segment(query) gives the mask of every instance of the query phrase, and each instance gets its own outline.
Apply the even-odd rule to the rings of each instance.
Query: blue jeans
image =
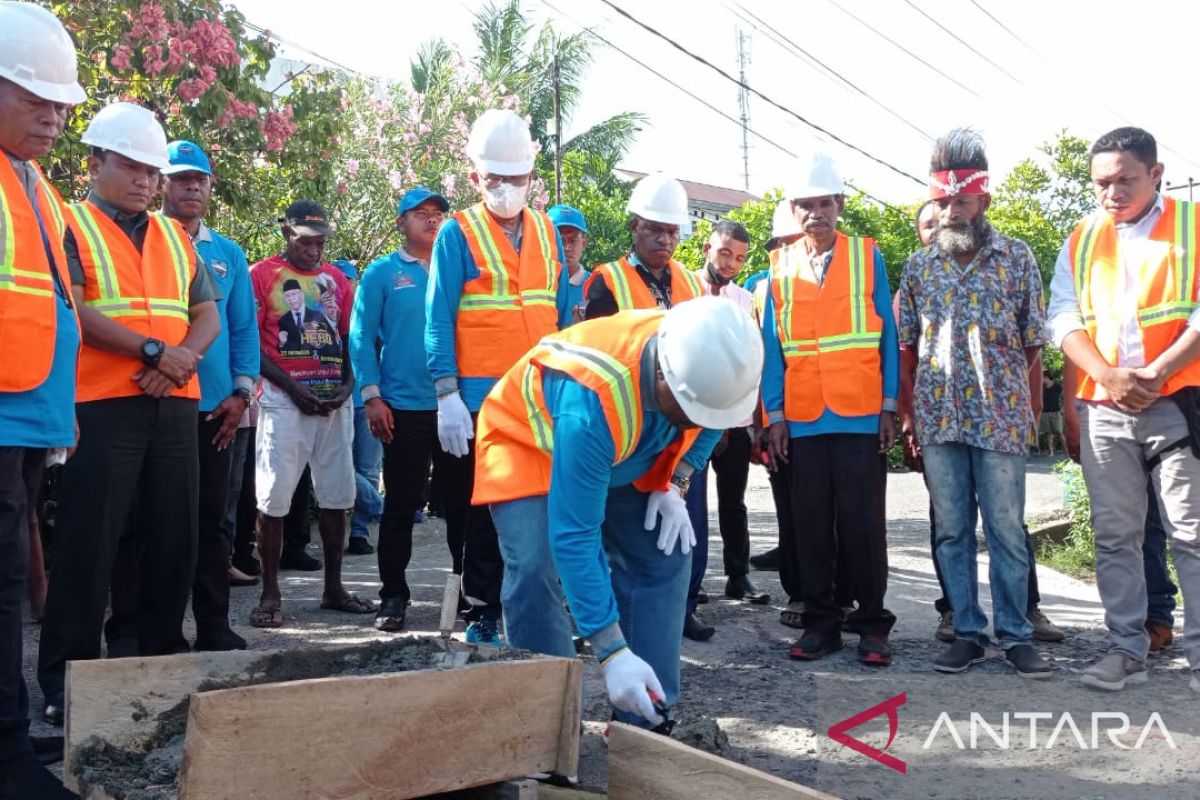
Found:
[[[379,519],[383,511],[383,499],[378,489],[379,480],[382,467],[383,451],[382,443],[370,432],[365,408],[354,408],[353,458],[356,486],[356,498],[350,525],[350,536],[368,538],[368,523]]]
[[[1025,456],[1001,453],[955,443],[924,446],[925,474],[936,517],[937,555],[954,615],[955,636],[986,642],[987,618],[979,604],[975,528],[970,499],[975,497],[984,521],[984,531],[988,541],[995,635],[1004,649],[1031,641],[1033,628],[1027,617],[1029,557],[1023,525],[1025,494]]]
[[[1147,620],[1162,623],[1169,627],[1173,627],[1173,613],[1176,607],[1175,596],[1178,590],[1172,581],[1168,570],[1166,550],[1167,536],[1166,530],[1162,522],[1157,495],[1154,491],[1153,482],[1148,482],[1150,497],[1149,495],[1142,551],[1147,593]]]
[[[690,614],[696,612],[697,600],[707,568],[709,548],[709,533],[707,495],[707,480],[709,471],[707,466],[704,470],[694,473],[685,499],[688,513],[695,534],[696,544],[692,552],[692,561],[685,613]]]
[[[666,557],[657,548],[657,526],[652,532],[644,528],[647,496],[630,485],[609,490],[601,536],[607,558],[622,632],[630,649],[653,668],[663,687],[667,704],[674,706],[678,699],[682,632],[691,557],[677,551]],[[501,597],[507,639],[512,646],[557,656],[575,657],[570,624],[549,545],[549,525],[546,496],[535,496],[490,506],[505,563]],[[649,726],[639,715],[616,711],[614,718],[631,724]]]

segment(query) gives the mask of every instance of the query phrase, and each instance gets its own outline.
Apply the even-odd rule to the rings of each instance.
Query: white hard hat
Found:
[[[528,126],[524,120],[513,111],[502,109],[488,109],[473,124],[466,147],[466,154],[478,169],[491,175],[512,176],[529,174],[534,167],[535,154]]]
[[[771,237],[776,238],[801,234],[803,230],[796,218],[790,200],[786,199],[778,203],[773,213]]]
[[[43,99],[58,103],[77,104],[86,100],[86,93],[78,82],[78,76],[75,46],[60,20],[47,9],[31,3],[0,1],[0,78],[5,78]]]
[[[151,110],[128,102],[116,102],[102,109],[90,122],[81,139],[84,144],[115,152],[140,163],[162,169],[169,166],[166,135],[162,126]]]
[[[791,200],[842,194],[845,190],[841,174],[832,158],[827,153],[817,152],[812,154],[808,163],[799,176],[796,182],[789,187],[784,199]]]
[[[661,172],[657,172],[645,176],[634,186],[627,207],[628,212],[642,218],[663,223],[684,226],[689,223],[688,202],[686,191],[678,181]]]
[[[691,421],[707,429],[725,429],[737,426],[750,417],[757,404],[764,354],[761,331],[751,316],[738,305],[725,298],[705,296],[679,304],[667,312],[658,333],[658,363],[675,399]]]

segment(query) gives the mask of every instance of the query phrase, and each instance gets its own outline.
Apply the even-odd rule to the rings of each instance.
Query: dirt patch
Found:
[[[710,753],[721,754],[729,750],[729,739],[716,720],[706,716],[696,716],[681,722],[672,732],[671,737],[685,744]]]
[[[72,763],[74,771],[84,787],[101,787],[115,800],[175,800],[178,790],[178,781],[190,700],[190,696],[157,716],[155,727],[141,750],[124,750],[96,737],[85,740]],[[200,692],[329,677],[360,676],[447,668],[445,651],[438,643],[427,638],[407,638],[339,648],[299,650],[269,654],[251,663],[244,674],[229,680],[204,682],[197,688]],[[466,663],[533,658],[531,653],[514,650],[480,652],[472,650],[467,654]]]

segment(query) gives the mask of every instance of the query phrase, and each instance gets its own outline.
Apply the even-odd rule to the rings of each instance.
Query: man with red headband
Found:
[[[1009,662],[1022,677],[1048,678],[1053,670],[1032,648],[1033,626],[1026,615],[1029,563],[1024,530],[1025,460],[1036,432],[1027,375],[1046,338],[1040,271],[1027,244],[994,231],[984,216],[989,204],[987,160],[981,138],[972,131],[956,130],[937,140],[931,160],[931,194],[940,220],[932,246],[916,252],[907,263],[899,289],[901,372],[914,380],[911,398],[903,398],[899,409],[906,429],[915,429],[936,518],[936,554],[953,612],[955,640],[935,661],[935,670],[958,673],[985,659],[987,619],[978,601],[974,501],[982,513],[988,543],[995,632]]]

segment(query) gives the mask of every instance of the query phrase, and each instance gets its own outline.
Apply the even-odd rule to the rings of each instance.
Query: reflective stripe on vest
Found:
[[[518,309],[524,306],[544,306],[555,307],[556,291],[553,277],[556,273],[553,263],[553,239],[546,230],[545,221],[535,212],[532,217],[541,253],[546,256],[547,263],[546,272],[548,279],[545,286],[520,287],[519,294],[513,294],[508,287],[513,279],[505,265],[496,243],[492,238],[482,205],[477,205],[462,211],[462,219],[479,246],[486,264],[476,266],[482,270],[486,269],[491,275],[491,292],[484,294],[474,293],[462,296],[459,306],[460,310]]]
[[[871,240],[857,237],[845,237],[848,247],[850,291],[850,331],[811,339],[792,339],[793,332],[794,294],[794,273],[788,273],[791,277],[780,276],[780,287],[783,299],[782,308],[778,314],[781,344],[785,357],[804,357],[817,355],[821,352],[832,352],[851,349],[878,349],[881,339],[882,330],[870,330],[867,305],[869,298],[864,290],[868,280],[867,269],[874,269]],[[783,269],[790,269],[797,266],[788,261]]]
[[[649,289],[638,274],[637,269],[625,256],[615,261],[600,265],[589,280],[602,280],[607,277],[607,284],[611,291],[619,311],[656,307]],[[704,287],[697,277],[677,261],[671,260],[668,265],[671,278],[671,303],[673,305],[704,295]]]

